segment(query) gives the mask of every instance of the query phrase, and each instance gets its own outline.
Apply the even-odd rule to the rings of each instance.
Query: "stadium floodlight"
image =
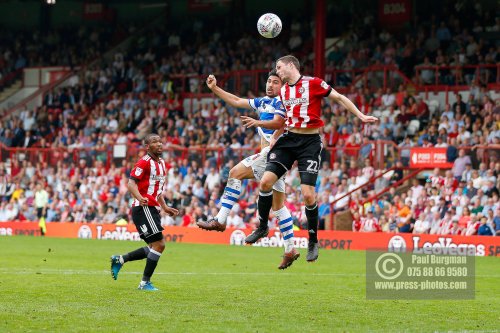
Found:
[[[56,4],[56,0],[46,0],[46,3],[49,5],[55,5]]]

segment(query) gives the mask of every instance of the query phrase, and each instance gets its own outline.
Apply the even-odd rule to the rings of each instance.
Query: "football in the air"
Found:
[[[257,23],[257,27],[258,31],[263,37],[268,38],[273,38],[279,35],[282,29],[282,23],[279,17],[272,13],[266,13],[259,18]]]

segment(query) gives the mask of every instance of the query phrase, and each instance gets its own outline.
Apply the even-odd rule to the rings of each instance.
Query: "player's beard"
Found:
[[[271,90],[267,90],[269,91],[266,91],[266,95],[269,97],[273,98],[277,96],[278,95],[273,93],[275,92]]]

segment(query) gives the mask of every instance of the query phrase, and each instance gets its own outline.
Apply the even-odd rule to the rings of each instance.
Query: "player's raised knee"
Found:
[[[162,253],[164,251],[165,247],[165,241],[163,240],[161,241],[159,241],[152,244],[152,248],[156,251]]]
[[[306,205],[307,206],[311,206],[315,204],[316,200],[316,195],[313,191],[313,193],[305,193],[304,191],[303,195],[304,201]]]
[[[264,192],[268,192],[272,190],[274,184],[273,179],[272,179],[269,177],[263,177],[260,183],[259,188],[260,190]]]
[[[236,179],[241,180],[245,178],[249,178],[253,177],[252,169],[248,167],[247,167],[240,162],[235,166],[230,169],[229,174],[229,178],[232,179]]]
[[[234,167],[230,169],[229,174],[229,178],[238,179],[240,179],[240,173],[242,172],[239,172],[238,168]]]

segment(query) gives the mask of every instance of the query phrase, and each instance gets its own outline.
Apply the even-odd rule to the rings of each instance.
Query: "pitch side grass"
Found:
[[[123,254],[144,244],[139,242],[20,237],[0,237],[0,332],[261,332],[367,332],[497,331],[500,320],[500,258],[480,257],[476,260],[476,300],[408,301],[371,301],[365,299],[365,252],[322,250],[318,262],[310,264],[305,261],[306,250],[301,249],[301,258],[285,271],[279,271],[277,267],[281,259],[282,249],[168,243],[152,281],[161,290],[157,292],[136,291],[144,266],[144,261],[126,263],[117,281],[112,280],[109,271],[109,258],[111,254]]]

